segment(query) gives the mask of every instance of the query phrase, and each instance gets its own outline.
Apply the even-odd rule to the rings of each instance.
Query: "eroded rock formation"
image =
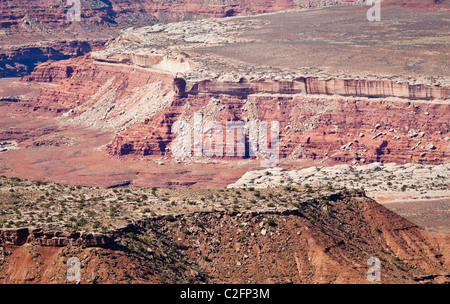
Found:
[[[82,248],[78,246],[55,247],[57,243],[47,246],[21,246],[27,234],[22,231],[16,245],[7,244],[3,249],[4,256],[0,268],[0,282],[7,283],[23,282],[34,283],[64,283],[68,281],[66,274],[68,266],[65,262],[70,257],[77,257],[82,265],[81,282],[86,283],[145,283],[163,281],[170,283],[192,283],[192,280],[217,283],[264,283],[367,283],[367,260],[371,257],[378,257],[381,261],[381,283],[439,283],[448,282],[448,237],[423,230],[368,198],[360,191],[348,191],[331,193],[297,200],[286,211],[262,210],[253,210],[238,212],[202,212],[149,218],[122,229],[115,234],[115,243],[99,248]]]
[[[449,124],[444,113],[448,113],[449,109],[446,103],[425,104],[421,102],[330,97],[285,96],[279,97],[258,95],[241,98],[224,95],[200,95],[187,98],[179,98],[173,101],[171,106],[153,117],[117,135],[110,147],[110,152],[119,155],[131,154],[146,155],[152,154],[163,155],[171,155],[168,149],[177,135],[171,131],[174,123],[178,120],[186,120],[188,124],[187,128],[194,128],[192,117],[195,113],[203,113],[205,130],[207,122],[215,121],[221,124],[224,132],[227,120],[242,121],[255,120],[271,122],[277,120],[280,124],[280,158],[291,158],[330,159],[340,162],[357,162],[368,163],[376,161],[405,163],[413,162],[437,163],[449,158]],[[414,129],[423,132],[422,136],[412,136]],[[222,154],[225,155],[226,135],[223,139],[224,150]],[[193,146],[189,147],[193,151]]]
[[[290,158],[331,159],[344,162],[370,162],[374,161],[403,163],[412,162],[438,163],[449,157],[448,91],[447,87],[421,85],[411,85],[389,81],[374,81],[333,79],[329,81],[323,81],[316,78],[295,80],[290,83],[272,80],[233,83],[206,81],[192,85],[168,72],[129,64],[94,61],[88,56],[52,64],[43,64],[24,80],[34,83],[52,83],[58,86],[44,87],[36,101],[36,107],[60,108],[71,121],[90,126],[110,128],[120,132],[108,148],[113,155],[170,155],[171,143],[177,135],[171,130],[175,122],[186,119],[192,128],[192,117],[196,112],[204,115],[204,121],[218,121],[225,129],[226,121],[280,121],[280,158]],[[431,102],[424,102],[428,99],[435,99]]]
[[[7,0],[0,2],[0,40],[2,44],[0,51],[0,77],[15,77],[29,74],[38,63],[45,62],[49,60],[60,60],[85,54],[99,45],[105,43],[108,39],[116,36],[121,29],[155,24],[206,18],[220,18],[241,15],[267,13],[291,9],[329,5],[353,4],[359,1],[296,1],[290,0],[264,1],[260,0],[242,1],[209,1],[206,5],[203,0],[170,2],[160,0],[156,1],[143,1],[139,2],[119,0],[105,1],[84,0],[80,2],[80,21],[70,21],[67,15],[69,10],[73,10],[75,6],[68,5],[66,1],[45,0],[19,1]]]
[[[2,47],[0,51],[0,78],[7,77],[14,77],[28,75],[41,63],[49,61],[55,61],[62,60],[86,54],[93,50],[97,49],[103,46],[106,40],[94,40],[82,41],[74,40],[72,41],[64,41],[44,42],[26,45]]]
[[[385,80],[351,79],[329,78],[331,79],[321,79],[317,77],[302,77],[290,81],[263,79],[249,81],[242,77],[238,82],[224,82],[207,80],[191,83],[187,82],[187,86],[191,90],[184,92],[177,86],[179,94],[187,93],[192,94],[204,93],[217,94],[246,95],[259,93],[286,94],[295,94],[332,95],[363,97],[396,97],[400,98],[429,100],[438,99],[449,99],[450,95],[450,88],[446,86],[438,86],[419,84],[410,84],[406,82],[401,82]]]

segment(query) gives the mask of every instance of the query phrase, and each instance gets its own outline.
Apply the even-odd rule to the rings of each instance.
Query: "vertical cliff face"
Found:
[[[0,78],[7,77],[11,77],[24,76],[29,74],[42,62],[64,60],[73,57],[85,55],[93,50],[101,48],[104,44],[106,40],[94,40],[82,41],[74,40],[72,41],[59,41],[43,43],[37,43],[33,45],[3,47],[0,52]]]
[[[32,85],[39,83],[42,88],[41,92],[35,102],[36,108],[56,108],[65,113],[63,118],[63,122],[82,125],[90,127],[111,130],[115,132],[121,131],[156,114],[170,104],[175,94],[173,90],[173,76],[164,72],[147,69],[132,65],[95,62],[88,56],[84,56],[55,64],[47,63],[41,65],[30,75],[21,79]]]
[[[418,84],[379,79],[344,79],[331,77],[327,79],[321,79],[317,77],[301,77],[291,80],[284,80],[262,79],[249,81],[242,77],[239,81],[231,82],[205,80],[194,82],[187,81],[188,85],[188,89],[186,93],[190,94],[206,93],[215,94],[222,94],[245,95],[258,93],[287,94],[294,94],[331,95],[365,97],[375,97],[379,98],[388,97],[396,97],[400,98],[428,100],[437,99],[445,100],[450,98],[450,88],[446,86]],[[185,92],[179,90],[181,95]]]
[[[224,95],[203,95],[176,99],[172,104],[157,115],[117,135],[109,149],[112,154],[119,155],[133,154],[142,155],[156,154],[169,156],[170,143],[178,136],[170,131],[175,121],[184,120],[189,122],[186,128],[194,128],[192,118],[195,113],[203,113],[205,128],[207,121],[218,121],[225,131],[226,121],[242,121],[255,120],[271,122],[276,121],[280,122],[280,157],[292,159],[302,158],[323,160],[327,159],[339,162],[368,163],[376,161],[404,163],[411,162],[438,163],[450,157],[448,149],[450,125],[445,117],[450,113],[447,103],[426,104],[422,102],[385,100],[381,99],[375,100],[337,97],[321,97],[287,96],[280,97],[255,95],[247,98],[240,98]],[[227,141],[224,135],[224,147]]]

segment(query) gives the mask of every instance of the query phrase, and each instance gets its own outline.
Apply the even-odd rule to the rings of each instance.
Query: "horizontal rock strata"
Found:
[[[411,85],[406,82],[401,82],[385,80],[349,79],[332,78],[328,79],[320,79],[316,77],[303,77],[288,81],[280,81],[268,79],[249,81],[242,79],[238,82],[222,82],[207,80],[201,81],[197,83],[185,83],[186,93],[193,94],[203,93],[241,95],[245,95],[257,93],[288,94],[297,94],[301,93],[308,94],[335,95],[361,97],[375,97],[379,98],[388,97],[394,97],[410,99],[420,99],[424,100],[441,99],[445,100],[450,98],[450,88],[446,87],[418,84]],[[175,82],[178,93],[183,95],[183,79],[179,79]]]

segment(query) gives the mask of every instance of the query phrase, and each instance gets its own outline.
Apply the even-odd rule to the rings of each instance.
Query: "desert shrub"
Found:
[[[292,187],[288,186],[287,185],[284,189],[284,190],[289,192],[294,190]]]
[[[174,216],[171,214],[169,214],[165,216],[165,220],[171,222],[175,221],[176,220]]]
[[[275,220],[273,218],[269,218],[267,221],[267,223],[268,225],[273,227],[277,225]]]

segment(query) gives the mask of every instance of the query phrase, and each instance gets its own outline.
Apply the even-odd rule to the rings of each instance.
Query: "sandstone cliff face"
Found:
[[[149,86],[160,84],[160,92],[155,94],[167,94],[171,90],[173,79],[170,74],[128,65],[114,65],[105,63],[95,62],[88,55],[56,63],[45,63],[36,68],[31,74],[22,79],[32,84],[40,83],[42,90],[36,101],[37,107],[58,107],[65,111],[72,109],[78,115],[90,111],[95,111],[97,105],[101,118],[95,115],[92,119],[98,118],[99,123],[106,118],[112,118],[125,114],[125,108],[136,107],[132,102],[147,102],[149,97],[145,98]],[[45,86],[46,83],[57,84],[57,87]],[[142,89],[137,92],[137,88]]]
[[[171,145],[176,136],[172,129],[176,121],[187,120],[192,128],[194,113],[202,113],[205,121],[218,121],[224,129],[227,121],[280,121],[280,158],[328,159],[339,162],[355,162],[368,163],[373,161],[407,163],[412,162],[435,163],[448,159],[449,126],[448,87],[416,85],[383,81],[333,79],[325,80],[304,78],[286,82],[274,80],[229,82],[205,81],[192,85],[168,72],[150,68],[142,68],[130,63],[99,62],[86,56],[52,64],[43,64],[23,80],[44,87],[36,101],[36,107],[60,108],[70,121],[95,127],[114,129],[118,134],[107,150],[114,155],[159,155],[172,156]],[[435,100],[425,103],[427,98]],[[44,86],[49,82],[53,86]]]
[[[124,64],[130,64],[142,67],[152,68],[157,70],[175,73],[189,71],[194,67],[194,63],[190,60],[182,57],[178,58],[172,58],[166,55],[150,54],[145,53],[141,54],[132,52],[128,53],[112,53],[107,55],[100,53],[99,55],[96,53],[90,55],[98,62],[107,62],[115,64],[121,63]]]
[[[406,82],[400,82],[385,80],[351,79],[342,79],[336,78],[324,79],[320,79],[316,77],[304,77],[288,81],[266,79],[249,81],[243,78],[238,82],[222,82],[206,80],[195,83],[186,82],[188,89],[187,93],[192,94],[204,93],[219,94],[247,95],[256,93],[289,94],[297,94],[299,93],[321,95],[333,95],[363,97],[396,97],[410,99],[420,99],[424,100],[439,99],[449,99],[450,95],[450,88],[438,86],[418,84],[411,85]],[[180,94],[184,93],[179,87],[178,90]]]
[[[313,159],[329,159],[339,162],[354,162],[369,163],[374,161],[403,163],[412,162],[438,163],[449,158],[448,141],[449,124],[447,119],[449,108],[446,103],[428,105],[421,102],[416,102],[384,100],[368,100],[355,98],[287,96],[282,97],[264,96],[252,96],[247,99],[241,99],[224,95],[204,95],[177,99],[171,106],[155,116],[117,135],[109,149],[112,154],[119,155],[133,154],[142,155],[153,154],[171,156],[170,145],[177,135],[170,131],[175,121],[185,119],[189,124],[188,128],[194,128],[191,117],[196,113],[203,113],[205,126],[208,120],[220,122],[224,131],[227,121],[238,121],[257,120],[270,122],[275,121],[280,122],[280,157],[294,159],[304,158]],[[226,136],[222,144],[226,147]]]

